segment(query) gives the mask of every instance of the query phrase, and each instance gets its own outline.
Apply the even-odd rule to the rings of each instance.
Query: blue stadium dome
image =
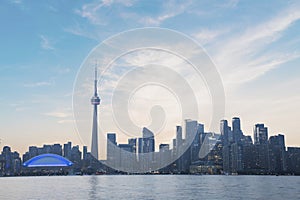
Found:
[[[25,162],[23,164],[24,167],[63,167],[72,166],[73,164],[71,161],[61,156],[54,154],[42,154],[37,156],[36,156]]]

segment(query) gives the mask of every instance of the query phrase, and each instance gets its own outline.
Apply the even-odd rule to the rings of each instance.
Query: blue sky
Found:
[[[242,127],[246,135],[252,135],[252,126],[258,122],[264,122],[270,129],[270,136],[281,132],[286,135],[286,143],[290,146],[300,146],[299,130],[297,121],[300,117],[300,67],[300,5],[298,1],[245,1],[234,0],[222,1],[158,1],[110,0],[85,2],[81,1],[43,1],[3,0],[0,4],[0,47],[1,51],[0,58],[0,107],[1,111],[0,120],[0,137],[2,141],[1,146],[8,145],[22,152],[26,150],[29,145],[41,145],[45,143],[64,142],[71,140],[75,143],[81,144],[76,132],[72,112],[72,93],[74,80],[81,64],[90,51],[102,41],[113,35],[133,28],[158,27],[173,29],[181,32],[191,37],[204,47],[219,71],[224,84],[226,99],[226,112],[225,117],[229,119],[234,116],[240,116],[242,120]],[[201,121],[206,122],[204,117]]]

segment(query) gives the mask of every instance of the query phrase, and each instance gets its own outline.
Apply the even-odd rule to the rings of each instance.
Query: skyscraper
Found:
[[[233,137],[234,141],[240,143],[243,136],[243,134],[241,130],[241,125],[240,118],[236,117],[235,116],[232,120],[232,127]]]
[[[186,119],[185,122],[186,129],[185,132],[186,135],[185,138],[188,143],[194,142],[193,141],[195,138],[197,133],[198,123],[198,122],[194,120]]]
[[[220,125],[220,130],[222,138],[223,147],[222,151],[223,159],[223,168],[224,172],[229,173],[230,171],[230,149],[229,136],[229,132],[228,121],[226,120],[221,120]]]
[[[286,154],[287,156],[287,171],[292,174],[295,174],[300,175],[300,148],[298,147],[290,147],[286,148],[288,149]]]
[[[107,160],[110,162],[115,159],[116,159],[117,149],[116,134],[114,133],[108,133],[107,136]]]
[[[87,160],[87,152],[88,154],[87,150],[87,146],[83,146],[83,160]]]
[[[129,139],[128,140],[128,144],[131,145],[132,145],[133,149],[133,153],[136,153],[137,141],[137,139],[135,138],[131,138]]]
[[[269,142],[270,160],[270,168],[271,172],[274,172],[281,173],[285,171],[286,171],[286,159],[285,142],[284,135],[280,134],[278,135],[272,136],[269,138]]]
[[[220,125],[220,130],[223,141],[223,142],[224,145],[228,145],[229,141],[228,140],[229,135],[228,132],[229,130],[228,125],[228,121],[226,120],[221,120]]]
[[[141,146],[141,150],[142,152],[140,153],[145,153],[154,152],[155,150],[155,141],[153,132],[145,127],[143,129],[143,134],[142,143],[138,145]]]
[[[180,126],[176,126],[176,147],[179,152],[180,147],[181,148],[182,148],[182,144],[183,140],[182,135],[182,127]]]
[[[254,127],[254,151],[256,155],[256,157],[253,162],[256,163],[256,168],[265,173],[269,173],[270,171],[270,153],[268,141],[268,128],[263,125],[265,124],[256,124]]]
[[[71,159],[71,152],[72,144],[73,143],[69,142],[65,144],[64,143],[63,151],[63,153],[64,151],[63,156],[69,159]]]
[[[256,124],[254,127],[254,144],[267,144],[268,142],[268,128],[263,125],[265,124]]]
[[[191,162],[195,162],[195,161],[199,160],[200,152],[200,146],[204,141],[205,137],[204,130],[204,125],[199,123],[197,123],[197,130],[195,136],[191,145]]]
[[[204,142],[205,136],[206,136],[204,130],[204,124],[199,123],[198,125],[197,134],[198,134],[200,138],[199,139],[200,145]]]
[[[97,66],[95,69],[94,92],[94,96],[91,99],[91,103],[93,106],[94,111],[93,112],[93,117],[92,134],[91,151],[92,156],[98,160],[98,126],[97,111],[97,107],[100,103],[100,99],[98,95],[97,88]]]
[[[142,138],[138,138],[138,157],[140,168],[141,169],[144,171],[151,171],[153,161],[154,161],[155,144],[155,140],[154,135],[152,131],[145,127],[144,127],[142,131],[143,136]]]
[[[183,141],[183,147],[180,152],[180,154],[182,154],[178,160],[178,165],[177,169],[181,172],[187,172],[189,171],[189,167],[192,161],[192,148],[193,144],[197,145],[194,142],[194,141],[196,137],[198,128],[198,123],[196,120],[186,119],[185,122],[185,138]],[[195,152],[196,152],[196,148],[195,147]],[[195,157],[197,157],[197,152],[196,155]]]
[[[222,143],[223,147],[222,151],[223,159],[223,171],[227,173],[236,173],[242,170],[243,169],[242,162],[242,141],[244,141],[244,137],[243,133],[241,129],[241,125],[240,118],[236,117],[235,116],[232,120],[232,129],[231,131],[231,127],[228,126],[228,121],[226,120],[221,120],[220,126],[220,130],[222,137]]]
[[[107,141],[112,143],[113,145],[117,145],[116,138],[116,133],[107,133]]]

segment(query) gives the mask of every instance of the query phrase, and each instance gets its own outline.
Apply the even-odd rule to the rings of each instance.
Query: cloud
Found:
[[[59,112],[56,111],[52,112],[44,113],[44,115],[58,118],[66,118],[72,116],[72,114],[68,112]]]
[[[52,45],[49,39],[50,38],[45,37],[47,36],[41,35],[40,34],[41,43],[40,41],[41,48],[43,48],[45,50],[53,50],[55,49]]]
[[[75,121],[72,116],[73,116],[71,111],[51,111],[53,112],[43,113],[43,115],[52,117],[57,118],[58,118],[58,119],[57,123],[59,124],[63,124],[74,123]]]
[[[280,47],[272,47],[270,46],[280,41],[284,34],[294,23],[300,19],[300,8],[288,8],[272,18],[255,25],[247,27],[243,27],[244,31],[231,34],[228,38],[222,37],[222,31],[204,31],[194,34],[196,38],[198,37],[199,41],[207,39],[209,42],[208,46],[213,45],[208,50],[211,54],[211,56],[217,65],[222,75],[225,82],[230,83],[240,83],[253,80],[280,65],[290,61],[300,56],[300,52],[290,52],[288,46],[286,52],[282,47],[286,44],[282,44]]]
[[[219,37],[225,33],[228,33],[229,31],[229,29],[224,29],[214,30],[205,28],[194,34],[193,35],[193,36],[196,40],[200,42],[200,44],[204,45],[208,43],[212,43],[214,41]]]
[[[10,2],[15,4],[19,4],[23,3],[23,0],[11,0]]]
[[[83,5],[81,10],[75,10],[75,13],[79,15],[83,18],[85,18],[93,24],[95,24],[99,25],[99,24],[103,25],[106,23],[101,19],[103,18],[98,17],[98,13],[97,15],[98,10],[102,7],[108,7],[106,6],[110,5],[110,1],[102,1],[100,2],[87,4]]]
[[[9,106],[14,108],[16,112],[21,112],[29,109],[28,105],[23,101],[16,103],[10,103]]]
[[[77,24],[72,27],[65,28],[64,31],[72,34],[78,36],[84,37],[90,39],[95,40],[100,42],[98,34],[87,30],[87,28],[80,26],[82,25]]]
[[[56,69],[58,74],[61,75],[67,74],[72,70],[68,67],[57,67],[57,69]]]
[[[17,107],[16,106],[15,111],[19,112],[23,111],[28,110],[28,107]]]
[[[61,124],[71,123],[75,123],[75,121],[73,120],[59,120],[58,123]]]
[[[151,16],[141,17],[139,21],[142,24],[147,26],[151,25],[158,26],[165,21],[169,19],[177,16],[183,13],[187,10],[187,8],[191,6],[192,2],[193,1],[186,1],[183,3],[179,3],[178,1],[172,0],[170,1],[164,1],[163,6],[163,11],[159,14],[156,16]]]
[[[173,0],[165,1],[161,2],[162,9],[157,14],[156,12],[139,14],[139,11],[134,8],[132,10],[127,8],[132,7],[138,4],[139,7],[143,9],[147,9],[148,4],[144,2],[141,2],[133,0],[124,0],[126,1],[118,0],[115,1],[109,0],[107,1],[96,1],[91,3],[85,4],[80,9],[76,9],[75,13],[81,17],[87,19],[92,25],[101,26],[108,26],[112,27],[112,24],[118,23],[121,21],[126,21],[126,24],[130,24],[132,22],[137,25],[138,24],[146,26],[158,26],[167,20],[177,16],[185,12],[191,6],[193,2],[192,0],[186,1],[179,1]],[[65,30],[76,35],[92,37],[94,40],[94,36],[91,36],[91,34],[85,31],[84,32],[84,28],[77,25],[75,28],[69,28]]]
[[[97,1],[83,5],[81,9],[76,9],[75,12],[77,14],[83,18],[85,18],[91,23],[95,25],[106,25],[107,23],[107,18],[106,16],[112,12],[111,8],[112,4],[118,4],[127,7],[131,7],[134,3],[136,1],[132,0],[114,0],[116,1],[110,0],[100,0],[102,1]]]
[[[25,87],[39,87],[46,86],[50,86],[54,84],[53,82],[41,81],[42,82],[29,83],[22,85]]]
[[[228,0],[228,1],[218,6],[225,8],[233,8],[237,7],[237,6],[239,2],[239,0]]]

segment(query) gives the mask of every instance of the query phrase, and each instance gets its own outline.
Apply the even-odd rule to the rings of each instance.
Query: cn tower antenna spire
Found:
[[[98,63],[96,59],[95,66],[95,80],[97,80],[97,71]]]
[[[97,89],[97,81],[98,83],[97,76],[97,63],[96,61],[95,68],[95,73],[94,86],[94,96],[98,96],[98,95],[97,92],[98,94]]]

